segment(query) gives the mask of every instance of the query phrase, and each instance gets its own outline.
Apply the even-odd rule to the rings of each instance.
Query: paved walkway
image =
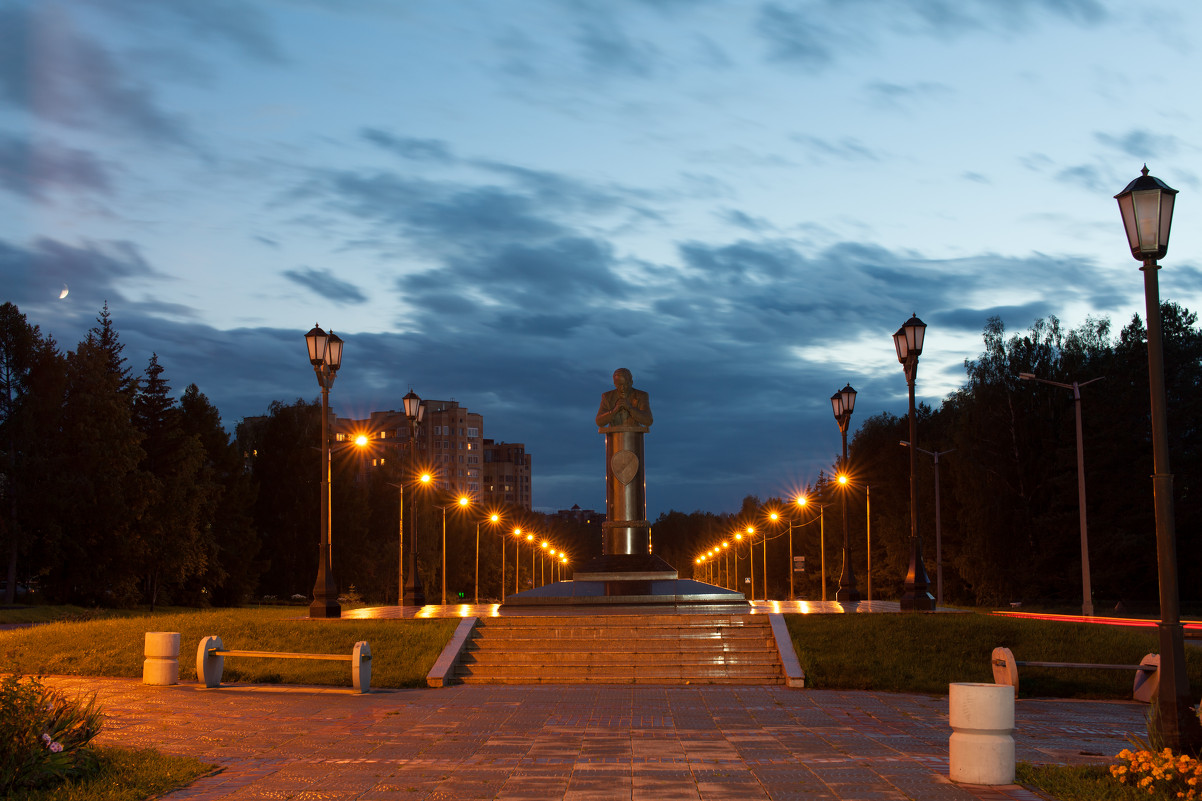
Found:
[[[133,679],[54,677],[46,681],[69,691],[96,691],[109,718],[99,742],[193,756],[220,765],[223,770],[167,797],[171,799],[359,799],[366,801],[473,799],[604,801],[611,799],[716,801],[828,799],[952,801],[1039,799],[1020,787],[984,788],[951,784],[947,778],[947,698],[923,695],[790,689],[783,687],[460,686],[442,689],[376,690],[366,696],[331,688],[233,685],[210,690],[189,682],[175,687],[148,687]],[[1126,737],[1144,733],[1144,706],[1129,702],[1022,700],[1016,703],[1018,759],[1035,762],[1074,763],[1105,760],[1126,746]]]

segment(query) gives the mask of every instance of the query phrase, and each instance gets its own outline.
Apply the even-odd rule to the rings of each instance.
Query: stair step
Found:
[[[473,684],[706,684],[785,684],[785,679],[768,616],[731,614],[695,615],[658,614],[562,617],[505,617],[480,619],[453,673],[457,681]]]

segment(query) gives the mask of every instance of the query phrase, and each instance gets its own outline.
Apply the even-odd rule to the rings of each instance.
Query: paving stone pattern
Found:
[[[731,801],[748,799],[901,801],[905,799],[1015,801],[1040,797],[1021,787],[986,788],[952,784],[947,778],[947,697],[764,687],[474,686],[411,690],[375,690],[366,696],[331,688],[232,685],[210,690],[196,684],[150,688],[133,679],[53,677],[46,681],[69,691],[96,691],[108,717],[100,742],[127,747],[150,747],[219,764],[222,770],[166,797],[170,799],[262,799],[396,801],[403,799],[474,799],[604,801],[609,799]],[[1016,703],[1018,759],[1034,762],[1073,763],[1103,761],[1126,746],[1126,737],[1144,732],[1144,707],[1133,703],[1023,700]]]

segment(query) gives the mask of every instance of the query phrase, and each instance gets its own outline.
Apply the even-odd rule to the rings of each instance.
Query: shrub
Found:
[[[23,680],[15,675],[0,679],[0,791],[7,796],[20,789],[29,789],[86,775],[97,767],[97,757],[88,744],[101,728],[103,716],[96,704],[95,694],[85,699],[70,700],[58,691],[47,687],[35,678]]]

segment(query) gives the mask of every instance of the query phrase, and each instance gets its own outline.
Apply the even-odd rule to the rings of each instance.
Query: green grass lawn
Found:
[[[265,607],[236,609],[173,611],[78,621],[49,622],[29,628],[0,632],[0,663],[5,671],[28,674],[141,677],[144,657],[144,638],[147,631],[180,632],[180,679],[196,680],[195,653],[203,636],[219,635],[227,649],[350,654],[356,641],[367,640],[372,650],[372,687],[425,687],[425,677],[456,627],[458,620],[316,621],[303,618],[305,609],[293,607]],[[225,662],[223,682],[312,684],[351,686],[349,663],[306,660],[229,658]]]
[[[1156,630],[1009,618],[979,613],[960,614],[856,615],[786,615],[786,621],[809,687],[946,694],[949,682],[993,682],[990,655],[996,646],[1009,647],[1017,660],[1137,665],[1145,654],[1159,651]],[[1130,698],[1135,671],[1019,668],[1020,697]],[[1187,648],[1187,668],[1192,687],[1202,686],[1202,649]]]
[[[135,750],[107,747],[96,748],[102,765],[96,773],[77,782],[69,782],[50,789],[20,792],[10,797],[15,801],[143,801],[185,786],[197,778],[211,771],[214,767],[192,758],[162,755],[150,749]]]

